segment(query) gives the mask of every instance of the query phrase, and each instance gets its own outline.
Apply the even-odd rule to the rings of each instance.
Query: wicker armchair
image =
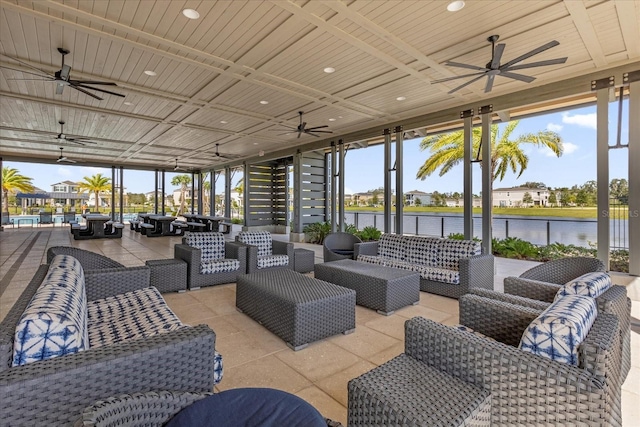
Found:
[[[469,294],[460,298],[460,323],[490,337],[484,337],[422,318],[413,318],[405,323],[405,350],[406,354],[465,382],[478,385],[491,393],[492,404],[491,425],[500,426],[547,424],[564,425],[621,426],[621,384],[619,379],[620,347],[619,322],[615,315],[600,312],[579,349],[580,366],[568,365],[519,350],[516,346],[526,327],[540,314],[541,310],[517,305]]]
[[[277,268],[283,268],[294,269],[294,247],[293,243],[273,240],[270,233],[265,231],[242,231],[235,237],[237,242],[247,247],[247,260],[246,273],[250,274],[261,270]]]
[[[336,233],[332,233],[326,236],[323,242],[323,250],[324,262],[334,261],[344,259],[354,259],[354,245],[357,243],[362,243],[361,239],[353,234],[342,232],[338,232]]]
[[[60,255],[68,255],[72,256],[78,260],[84,270],[93,270],[107,268],[122,268],[126,266],[113,260],[103,255],[82,249],[68,246],[56,246],[54,247],[50,247],[47,251],[47,263],[50,263],[55,256]]]
[[[246,269],[247,261],[246,248],[242,245],[224,240],[223,234],[218,232],[200,232],[187,234],[182,240],[182,244],[176,244],[174,248],[174,258],[181,259],[187,263],[187,286],[189,290],[197,289],[203,286],[210,286],[227,283],[235,282],[238,274],[244,274]],[[206,263],[208,267],[204,268]]]
[[[123,393],[143,392],[163,389],[202,392],[213,390],[214,378],[215,333],[206,325],[187,327],[146,338],[126,340],[115,344],[91,348],[80,352],[11,368],[15,329],[24,310],[43,281],[48,271],[48,265],[42,265],[0,325],[0,400],[2,404],[2,425],[21,426],[48,425],[69,425],[76,420],[86,406],[102,398]],[[149,286],[149,269],[144,267],[85,271],[86,300],[91,301]]]

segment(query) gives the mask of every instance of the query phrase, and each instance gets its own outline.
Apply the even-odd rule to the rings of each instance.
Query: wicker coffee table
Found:
[[[420,278],[419,273],[345,259],[316,265],[314,274],[316,278],[348,288],[356,290],[356,304],[377,310],[381,314],[389,315],[398,309],[413,304],[417,304],[420,298]]]
[[[355,291],[303,275],[289,269],[278,269],[238,276],[236,291],[236,307],[285,341],[289,347],[296,351],[305,347],[311,342],[340,333],[348,334],[355,330],[355,311],[356,295]]]

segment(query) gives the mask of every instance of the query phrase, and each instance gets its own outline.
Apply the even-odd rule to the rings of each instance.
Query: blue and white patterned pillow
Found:
[[[190,233],[184,237],[185,244],[197,248],[201,250],[201,262],[205,262],[224,258],[225,254],[225,244],[224,235],[219,232],[199,232],[197,233]]]
[[[408,236],[405,238],[406,244],[406,248],[405,261],[426,266],[431,266],[436,267],[438,264],[438,256],[442,239],[417,236]]]
[[[270,255],[272,256],[257,257],[257,268],[260,269],[275,267],[283,266],[287,266],[289,262],[289,257],[286,255]]]
[[[519,346],[521,350],[564,363],[572,365],[578,365],[578,348],[587,335],[597,316],[597,306],[594,298],[580,295],[567,295],[553,303],[546,309],[528,326],[523,335]]]
[[[240,266],[240,261],[236,259],[221,259],[217,260],[213,260],[200,263],[200,274],[209,274],[225,272],[231,272],[239,270]]]
[[[84,273],[78,260],[68,255],[57,255],[52,261],[47,274],[44,280],[25,309],[15,329],[13,358],[12,365],[16,366],[60,356],[84,350],[89,347],[87,324],[87,304],[84,283]]]
[[[270,233],[266,231],[249,231],[247,232],[240,232],[238,235],[238,241],[249,245],[253,245],[258,247],[258,257],[268,256],[272,255],[272,237]]]
[[[611,287],[611,277],[605,272],[592,272],[583,275],[567,283],[560,288],[556,294],[555,300],[563,297],[567,295],[583,295],[595,298],[599,296]]]
[[[479,242],[468,240],[464,240],[442,239],[440,245],[440,250],[437,267],[439,267],[459,271],[459,260],[462,258],[467,258],[481,254],[481,246]]]
[[[403,235],[393,234],[383,234],[380,239],[378,243],[378,255],[386,258],[398,260],[404,260],[405,256],[405,250],[406,244],[405,239]]]

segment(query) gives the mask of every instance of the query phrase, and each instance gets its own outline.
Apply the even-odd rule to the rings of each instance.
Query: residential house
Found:
[[[59,207],[67,206],[68,207],[79,207],[84,204],[88,203],[90,196],[88,193],[79,193],[79,184],[76,182],[66,180],[66,181],[59,182],[51,185],[51,191],[48,196],[52,199],[52,203]]]
[[[509,188],[498,188],[493,190],[492,194],[493,202],[493,206],[498,207],[516,207],[539,206],[547,206],[549,195],[549,189],[521,187],[511,187]],[[524,202],[524,198],[527,193],[531,196],[531,201],[527,203]]]
[[[424,206],[432,204],[431,193],[428,193],[417,190],[413,190],[405,193],[406,206]]]

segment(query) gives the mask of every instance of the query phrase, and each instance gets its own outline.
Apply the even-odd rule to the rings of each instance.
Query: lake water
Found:
[[[517,237],[537,245],[557,242],[585,247],[590,247],[597,243],[597,220],[591,219],[517,216],[503,215],[494,217],[492,222],[493,236],[497,238]],[[425,213],[412,213],[403,214],[403,234],[414,234],[445,237],[452,233],[463,233],[464,227],[462,214],[449,213],[445,214]],[[345,216],[347,224],[354,224],[359,229],[369,226],[374,226],[380,230],[384,227],[384,213],[360,212],[347,212]],[[612,249],[628,249],[628,220],[610,220],[610,243]],[[482,232],[482,217],[474,214],[473,225],[474,236],[481,237]],[[395,231],[395,215],[392,215],[392,231]]]

